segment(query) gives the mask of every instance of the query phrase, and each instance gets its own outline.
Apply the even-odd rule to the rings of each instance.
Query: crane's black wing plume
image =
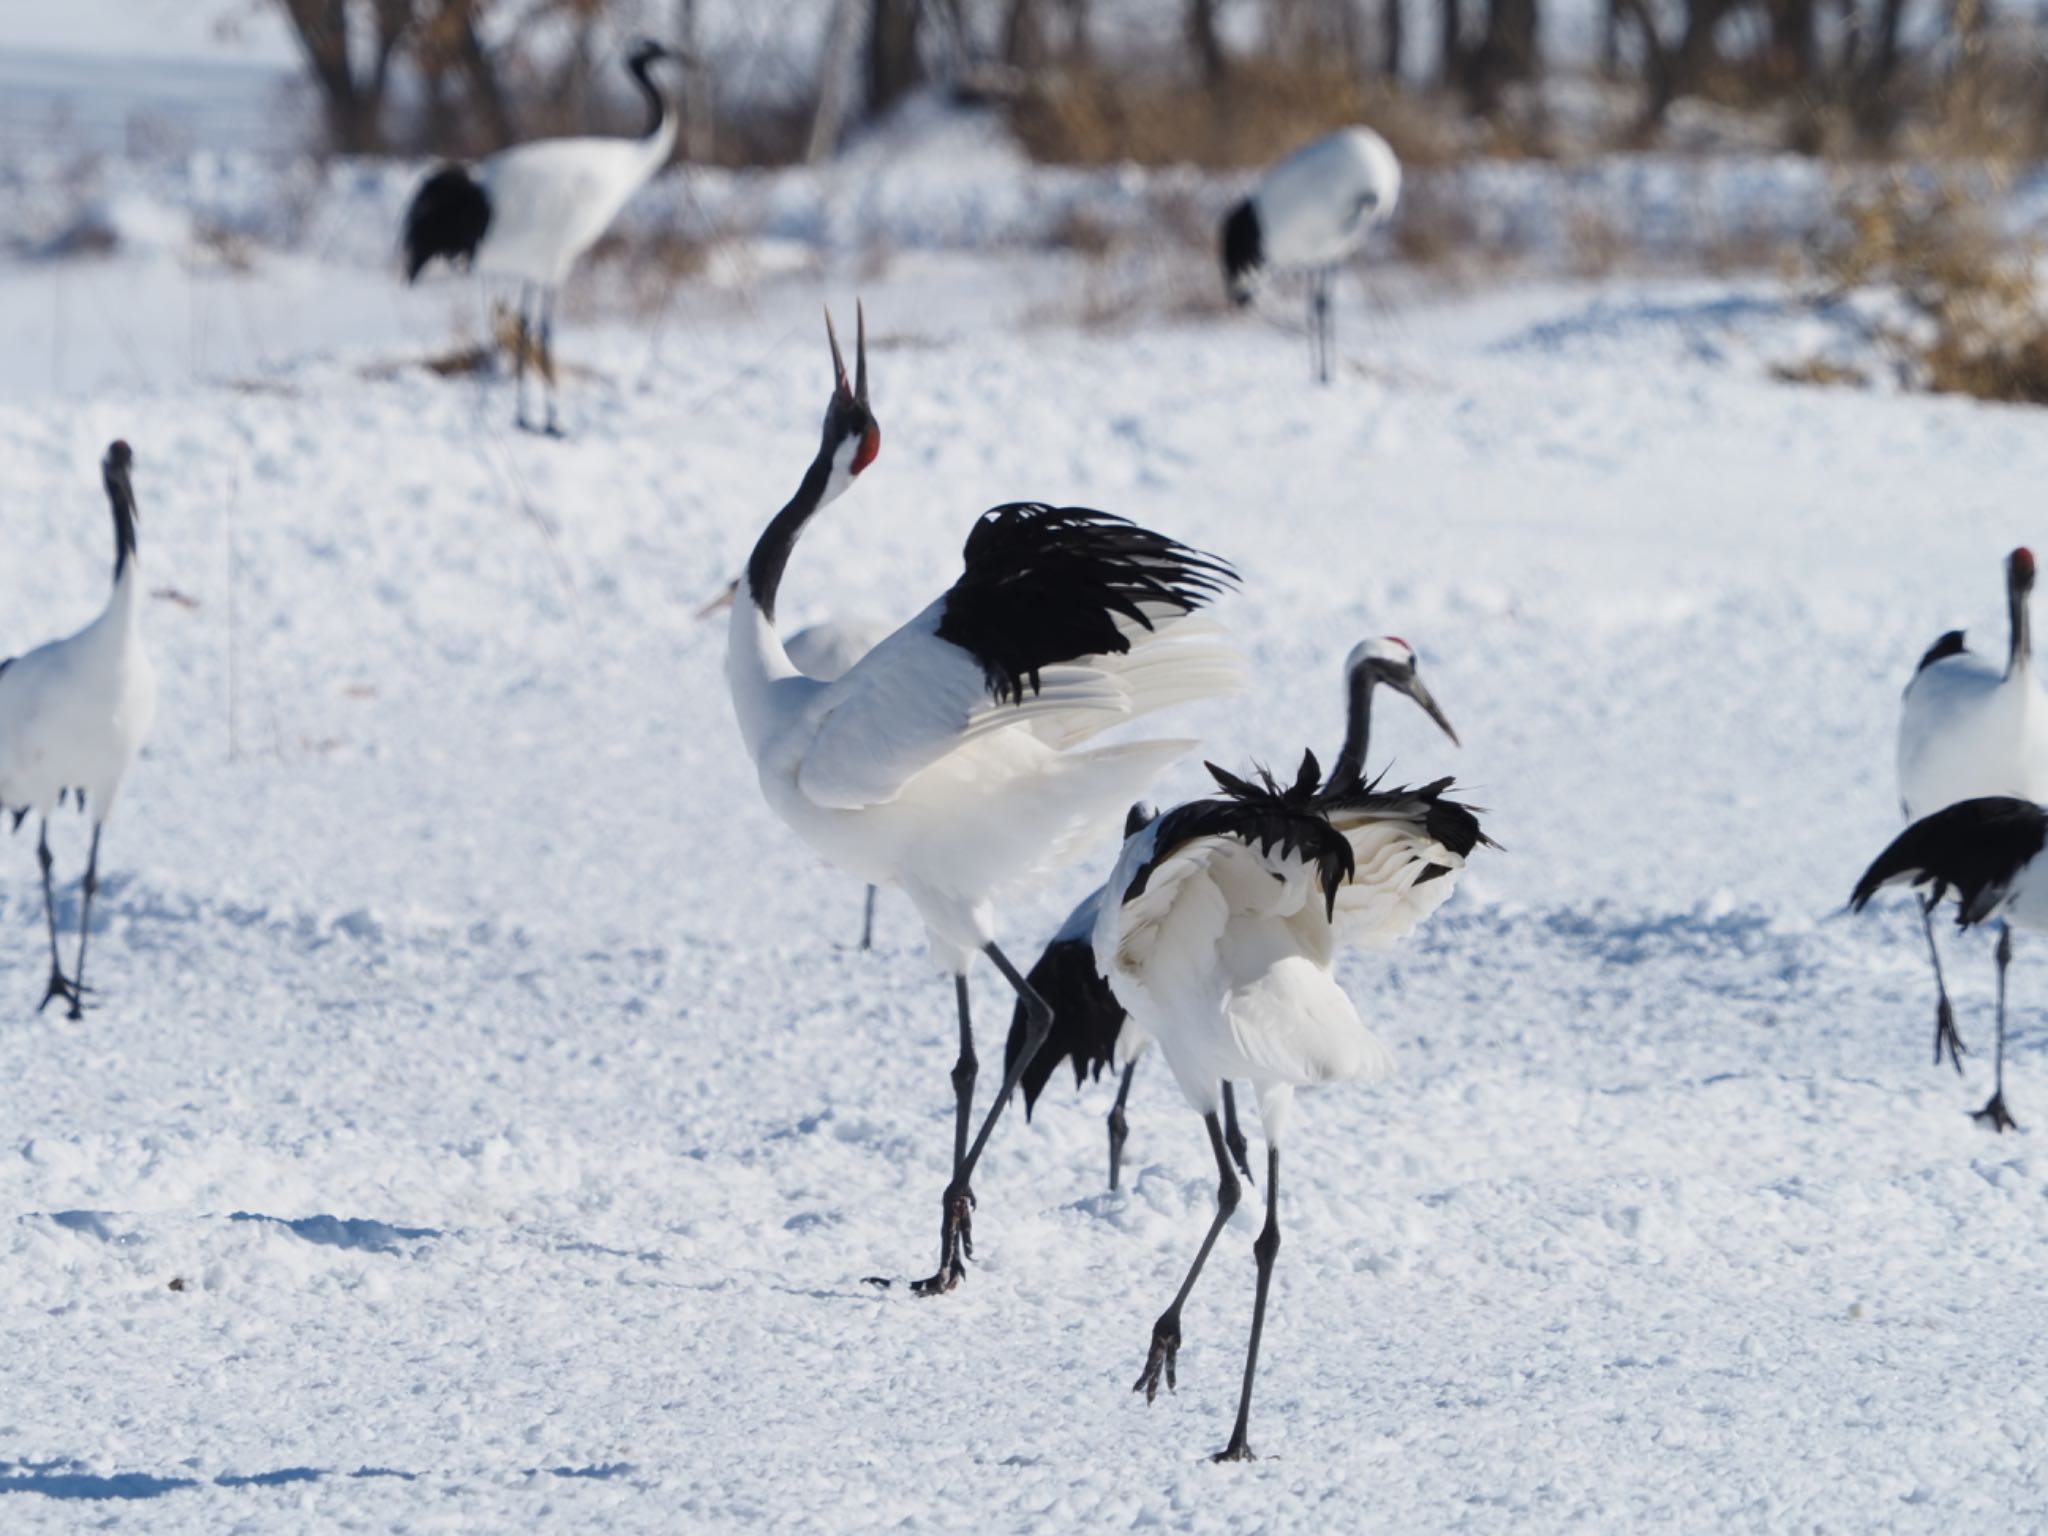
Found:
[[[1444,798],[1455,782],[1448,776],[1417,788],[1378,789],[1380,779],[1366,785],[1325,791],[1316,802],[1325,815],[1342,818],[1351,816],[1414,821],[1429,839],[1463,860],[1478,846],[1498,849],[1500,845],[1484,833],[1479,820],[1481,808]],[[1448,866],[1430,864],[1415,883],[1420,884],[1450,873]]]
[[[1329,910],[1333,912],[1337,891],[1356,869],[1350,842],[1332,826],[1317,797],[1321,773],[1313,752],[1306,752],[1295,783],[1284,790],[1266,770],[1258,770],[1256,782],[1240,778],[1212,764],[1204,764],[1224,792],[1224,797],[1189,802],[1168,812],[1161,818],[1150,858],[1134,873],[1123,898],[1127,902],[1144,893],[1154,870],[1183,845],[1206,836],[1230,836],[1266,855],[1276,850],[1314,864]]]
[[[1965,631],[1953,630],[1943,634],[1923,655],[1915,669],[1915,676],[1937,662],[1953,656],[1966,654]]]
[[[1220,246],[1226,289],[1233,302],[1240,306],[1248,304],[1253,296],[1254,279],[1264,264],[1262,228],[1254,204],[1245,199],[1234,206],[1221,227]]]
[[[1147,604],[1191,613],[1237,582],[1229,564],[1119,517],[1085,508],[1014,502],[984,512],[965,542],[963,574],[947,593],[936,635],[970,653],[980,665],[996,699],[1020,703],[1026,690],[1039,691],[1039,669],[1091,655],[1118,654],[1130,649],[1119,619],[1152,628]]]
[[[1096,964],[1091,935],[1054,940],[1028,974],[1029,983],[1054,1010],[1050,1032],[1034,1059],[1026,1065],[1020,1081],[1029,1118],[1035,1102],[1062,1061],[1071,1060],[1077,1089],[1113,1063],[1116,1043],[1127,1016]],[[1027,1030],[1027,1011],[1021,1003],[1016,1008],[1005,1051],[1005,1073],[1012,1071],[1023,1048]]]
[[[2029,801],[2008,797],[1991,797],[1959,802],[1912,824],[1896,837],[1863,874],[1850,898],[1851,909],[1860,912],[1881,887],[1894,883],[1930,887],[1935,902],[1953,891],[1959,902],[1958,927],[1969,927],[1989,917],[2004,902],[2021,870],[2048,844],[2048,811]]]
[[[404,231],[408,284],[414,281],[427,264],[437,256],[469,265],[490,224],[491,209],[488,196],[462,166],[446,165],[423,183],[408,209]]]

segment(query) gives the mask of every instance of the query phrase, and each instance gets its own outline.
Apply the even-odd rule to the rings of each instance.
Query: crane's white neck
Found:
[[[2031,659],[2030,604],[2030,587],[2010,581],[2008,593],[2009,615],[2009,653],[2007,675],[2012,677],[2029,669]]]
[[[812,516],[852,485],[851,462],[861,443],[857,437],[819,449],[795,495],[772,520],[758,541],[730,611],[727,663],[728,681],[743,734],[751,753],[758,757],[759,747],[779,713],[778,702],[803,675],[788,656],[775,627],[774,617],[781,581],[793,548]]]
[[[103,616],[105,621],[124,634],[137,630],[142,609],[141,592],[142,584],[137,561],[132,554],[126,560],[117,575]]]

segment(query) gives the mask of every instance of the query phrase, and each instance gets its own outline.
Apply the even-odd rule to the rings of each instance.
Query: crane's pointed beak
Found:
[[[855,400],[864,407],[868,404],[868,384],[865,351],[865,336],[864,305],[857,298],[857,348]]]
[[[843,356],[829,308],[825,310],[825,320],[835,373],[836,387],[840,393],[853,397]]]
[[[740,584],[740,578],[736,577],[729,582],[713,597],[695,611],[693,618],[698,621],[704,621],[730,608],[736,599]]]
[[[1408,695],[1439,727],[1455,745],[1462,745],[1456,731],[1430,692],[1413,669],[1409,669],[1404,675],[1390,679],[1392,685]]]

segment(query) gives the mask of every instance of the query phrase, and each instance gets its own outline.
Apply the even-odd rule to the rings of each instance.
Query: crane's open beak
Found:
[[[1455,745],[1461,745],[1458,735],[1446,716],[1414,669],[1410,668],[1400,674],[1387,678],[1390,685],[1407,694],[1419,707],[1421,707]]]
[[[864,306],[857,299],[857,354],[855,380],[850,383],[836,331],[829,309],[824,312],[835,371],[837,390],[850,400],[864,406],[868,404],[867,370],[865,356],[865,337]]]

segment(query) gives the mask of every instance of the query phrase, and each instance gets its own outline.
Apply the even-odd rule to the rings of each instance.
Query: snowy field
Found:
[[[1844,918],[1851,881],[1897,826],[1890,756],[1898,692],[1930,639],[1958,623],[1999,644],[2004,551],[2043,538],[2048,419],[2026,410],[1772,384],[1767,364],[1814,339],[1773,282],[1507,286],[1454,299],[1344,289],[1339,383],[1314,391],[1292,301],[1253,317],[1091,330],[1061,318],[1080,283],[1056,258],[919,255],[682,294],[656,318],[564,321],[571,442],[513,435],[507,388],[402,366],[476,322],[473,290],[285,259],[203,277],[150,258],[0,266],[0,655],[85,620],[103,599],[110,538],[95,463],[115,435],[135,444],[148,615],[163,695],[155,735],[108,830],[91,970],[103,1004],[80,1025],[31,1011],[44,977],[31,829],[0,849],[0,1529],[1277,1531],[2027,1528],[2048,1520],[2048,1177],[2045,947],[2019,943],[2011,1101],[2025,1131],[1994,1138],[1965,1114],[1988,1094],[1990,946],[1949,944],[1971,1077],[1929,1066],[1932,990],[1908,909]],[[1129,1389],[1214,1198],[1203,1134],[1155,1059],[1139,1071],[1125,1192],[1103,1192],[1104,1082],[1002,1127],[977,1177],[976,1264],[943,1301],[862,1283],[929,1272],[949,1140],[951,1006],[901,899],[884,896],[877,952],[858,954],[859,890],[819,866],[761,805],[724,697],[722,629],[691,614],[736,567],[811,455],[829,381],[817,305],[866,297],[882,459],[797,554],[784,621],[858,609],[906,616],[950,579],[974,514],[1024,495],[1105,507],[1230,556],[1246,579],[1220,612],[1251,658],[1253,691],[1180,718],[1226,766],[1335,749],[1340,660],[1361,635],[1404,634],[1466,743],[1458,752],[1397,700],[1374,735],[1398,778],[1456,772],[1499,841],[1415,944],[1340,972],[1402,1064],[1393,1084],[1303,1097],[1252,1438],[1265,1460],[1220,1468],[1251,1306],[1250,1221],[1230,1233],[1189,1307],[1178,1394],[1147,1408]],[[1026,960],[1111,852],[1007,914],[1009,951]],[[60,919],[76,923],[84,831],[62,826]],[[984,1088],[1009,1015],[982,971]],[[1193,758],[1161,786],[1169,798],[1205,783]]]

